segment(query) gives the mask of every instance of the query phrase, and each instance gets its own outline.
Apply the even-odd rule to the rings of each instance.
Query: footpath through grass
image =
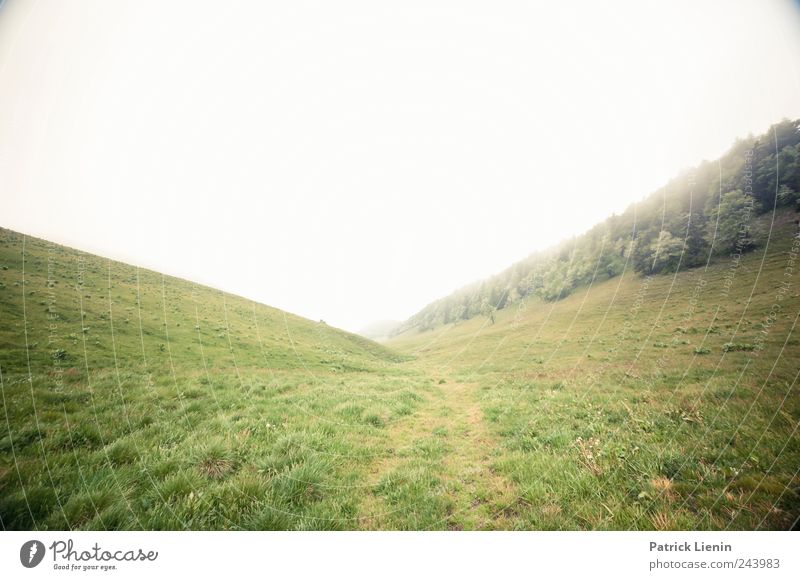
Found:
[[[416,412],[393,425],[387,432],[390,454],[372,465],[368,482],[369,491],[362,507],[362,526],[372,529],[394,529],[417,530],[440,529],[492,529],[505,527],[504,510],[517,500],[515,490],[508,480],[497,473],[494,466],[497,442],[488,430],[475,394],[475,386],[458,383],[447,383],[441,378]]]
[[[509,514],[504,526],[522,529],[785,529],[795,526],[800,515],[800,436],[800,397],[798,393],[800,350],[797,325],[800,308],[800,274],[797,270],[798,236],[797,213],[783,212],[761,227],[773,230],[769,240],[740,260],[723,259],[709,266],[667,276],[642,277],[630,274],[591,285],[558,302],[533,301],[496,313],[495,321],[482,317],[396,338],[390,345],[423,361],[430,373],[448,374],[456,381],[478,385],[477,396],[496,445],[493,465],[496,472],[513,482],[518,498],[504,513]]]

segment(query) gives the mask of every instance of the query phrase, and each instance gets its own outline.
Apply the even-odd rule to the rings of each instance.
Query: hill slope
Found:
[[[3,407],[0,420],[0,522],[4,528],[311,528],[357,527],[358,492],[348,487],[370,455],[383,452],[383,426],[412,411],[418,398],[418,374],[400,367],[401,356],[367,339],[205,287],[122,264],[0,229],[0,371]]]
[[[704,266],[711,260],[724,259],[731,254],[752,251],[758,238],[764,238],[769,232],[756,227],[755,217],[785,207],[800,209],[800,121],[785,120],[770,128],[766,134],[737,141],[725,155],[713,162],[707,161],[682,173],[665,185],[619,215],[613,215],[581,235],[548,249],[535,253],[493,277],[467,286],[428,305],[396,328],[394,335],[410,330],[429,330],[441,325],[482,316],[493,318],[495,313],[530,297],[551,301],[562,299],[580,286],[611,278],[631,270],[644,274],[667,273]]]
[[[800,425],[800,341],[797,324],[800,313],[800,232],[794,210],[762,215],[757,225],[772,234],[754,252],[684,272],[642,276],[631,271],[584,286],[560,301],[550,302],[534,297],[496,313],[495,318],[477,317],[422,332],[408,331],[387,344],[424,361],[429,370],[473,386],[490,433],[495,437],[493,466],[496,474],[512,481],[517,499],[502,512],[518,527],[528,529],[622,528],[691,529],[790,528],[800,515],[800,439],[797,432]]]

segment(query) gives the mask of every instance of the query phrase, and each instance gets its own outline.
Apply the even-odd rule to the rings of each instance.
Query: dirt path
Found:
[[[493,468],[494,454],[497,442],[487,427],[477,397],[477,386],[447,381],[436,386],[415,413],[392,425],[387,432],[387,440],[391,453],[371,466],[368,482],[369,491],[361,509],[362,527],[372,529],[489,529],[503,526],[505,508],[516,501],[514,486]]]

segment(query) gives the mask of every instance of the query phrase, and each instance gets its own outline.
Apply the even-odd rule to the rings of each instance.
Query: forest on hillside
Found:
[[[782,207],[792,207],[800,212],[800,120],[782,120],[762,135],[738,140],[719,160],[706,161],[682,173],[641,201],[631,205],[620,215],[613,215],[584,233],[546,250],[532,254],[491,278],[472,284],[430,304],[395,329],[395,334],[414,329],[421,331],[479,316],[494,320],[494,312],[533,295],[549,302],[563,298],[581,285],[614,277],[630,269],[645,275],[673,272],[706,264],[719,256],[739,255],[755,249],[766,233],[757,231],[755,217]]]

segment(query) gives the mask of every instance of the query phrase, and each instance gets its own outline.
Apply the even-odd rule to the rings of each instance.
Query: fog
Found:
[[[0,225],[82,249],[196,281],[354,331],[377,319],[404,319],[434,299],[588,227],[651,192],[683,168],[723,153],[735,138],[763,131],[783,117],[800,117],[800,22],[797,5],[789,1],[556,3],[512,2],[281,2],[257,3],[101,1],[32,2],[9,0],[0,7]]]

